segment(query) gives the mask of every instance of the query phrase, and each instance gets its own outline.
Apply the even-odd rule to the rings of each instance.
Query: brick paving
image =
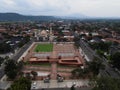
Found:
[[[51,79],[55,80],[57,77],[57,63],[52,63],[51,66]]]

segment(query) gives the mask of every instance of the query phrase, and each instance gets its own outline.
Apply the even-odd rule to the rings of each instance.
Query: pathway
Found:
[[[73,84],[75,84],[75,87],[82,88],[82,87],[89,87],[89,80],[86,79],[81,79],[81,80],[64,80],[63,82],[57,82],[57,80],[50,80],[50,83],[45,83],[43,81],[36,81],[36,85],[34,86],[35,88],[34,89],[40,89],[40,88],[70,88]],[[33,87],[33,84],[32,84],[32,87]],[[33,88],[32,89],[33,89]]]

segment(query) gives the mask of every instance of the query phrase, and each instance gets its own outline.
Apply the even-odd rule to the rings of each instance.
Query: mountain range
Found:
[[[87,16],[80,14],[73,14],[66,16],[36,16],[28,15],[24,15],[16,13],[0,13],[0,21],[41,21],[50,20],[63,19],[83,19],[87,18]]]
[[[28,15],[24,15],[16,13],[0,13],[0,21],[46,21],[51,20],[66,19],[120,19],[120,17],[104,17],[106,18],[102,17],[92,17],[86,16],[82,14],[79,14],[77,13],[65,16],[43,16],[45,15],[40,16],[42,15],[38,16]]]
[[[0,21],[37,21],[48,20],[52,20],[57,19],[53,16],[34,16],[30,15],[32,16],[28,15],[23,15],[16,13],[0,13]]]

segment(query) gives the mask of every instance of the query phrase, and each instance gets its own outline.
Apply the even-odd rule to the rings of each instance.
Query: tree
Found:
[[[14,61],[10,59],[8,59],[5,63],[5,74],[7,75],[9,79],[14,79],[16,76],[18,71],[17,70],[17,63]]]
[[[87,63],[89,69],[93,74],[93,76],[97,76],[99,73],[100,69],[104,69],[104,65],[102,64],[102,60],[101,62],[97,57],[94,57],[93,61]]]
[[[26,74],[26,78],[29,79],[31,79],[30,73],[28,71]]]
[[[30,41],[30,37],[28,36],[27,36],[23,38],[23,40],[18,43],[18,47],[20,47],[20,48],[26,44],[26,43]]]
[[[19,72],[19,76],[21,77],[24,76],[24,72],[20,71],[22,72]]]
[[[37,72],[35,71],[31,71],[32,76],[33,74],[33,79],[35,79],[37,75]]]
[[[20,48],[24,45],[23,41],[20,41],[18,44],[19,49]]]
[[[5,42],[1,43],[0,44],[0,53],[5,53],[10,52],[11,48],[11,46],[10,45],[5,43]]]
[[[17,69],[20,71],[23,67],[24,62],[22,61],[21,61],[17,63]]]
[[[93,36],[92,33],[89,32],[88,36],[89,35],[91,38]]]
[[[79,68],[74,69],[72,72],[71,72],[74,78],[75,77],[86,77],[88,74],[89,73],[88,68],[83,68],[85,69]]]
[[[102,57],[103,55],[104,57],[104,51],[103,51],[99,49],[98,51],[97,49],[97,54]]]
[[[4,59],[5,58],[0,57],[0,67],[2,63],[3,63]]]
[[[6,59],[5,66],[5,73],[8,77],[10,79],[15,79],[16,76],[19,71],[21,71],[21,70],[23,66],[23,61],[18,62],[18,63],[13,60],[12,60],[7,57],[4,59]],[[20,73],[19,72],[19,74],[20,74]]]
[[[73,76],[74,77],[78,77],[79,75],[79,69],[78,68],[73,70],[71,71],[73,72],[71,72]]]
[[[75,37],[74,40],[74,44],[76,48],[79,48],[80,44],[79,45],[80,37]]]
[[[14,85],[10,85],[12,86],[7,90],[30,90],[31,88],[31,80],[24,77],[21,77],[12,84]]]
[[[109,77],[103,77],[99,78],[96,78],[98,79],[94,82],[96,82],[95,85],[95,87],[91,90],[120,90],[120,79],[117,79]]]
[[[115,53],[115,54],[111,56],[111,63],[116,67],[119,69],[120,69],[120,52],[119,52]]]
[[[110,47],[112,43],[110,42],[105,42],[107,43],[103,42],[99,42],[101,43],[94,43],[90,44],[91,48],[96,49],[101,51],[108,52]]]
[[[30,41],[30,37],[28,36],[24,37],[25,44],[26,43]]]

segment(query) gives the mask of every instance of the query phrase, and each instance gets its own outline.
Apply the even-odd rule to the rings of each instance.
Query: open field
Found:
[[[37,52],[52,52],[53,50],[53,44],[38,44],[35,49],[34,51]]]

